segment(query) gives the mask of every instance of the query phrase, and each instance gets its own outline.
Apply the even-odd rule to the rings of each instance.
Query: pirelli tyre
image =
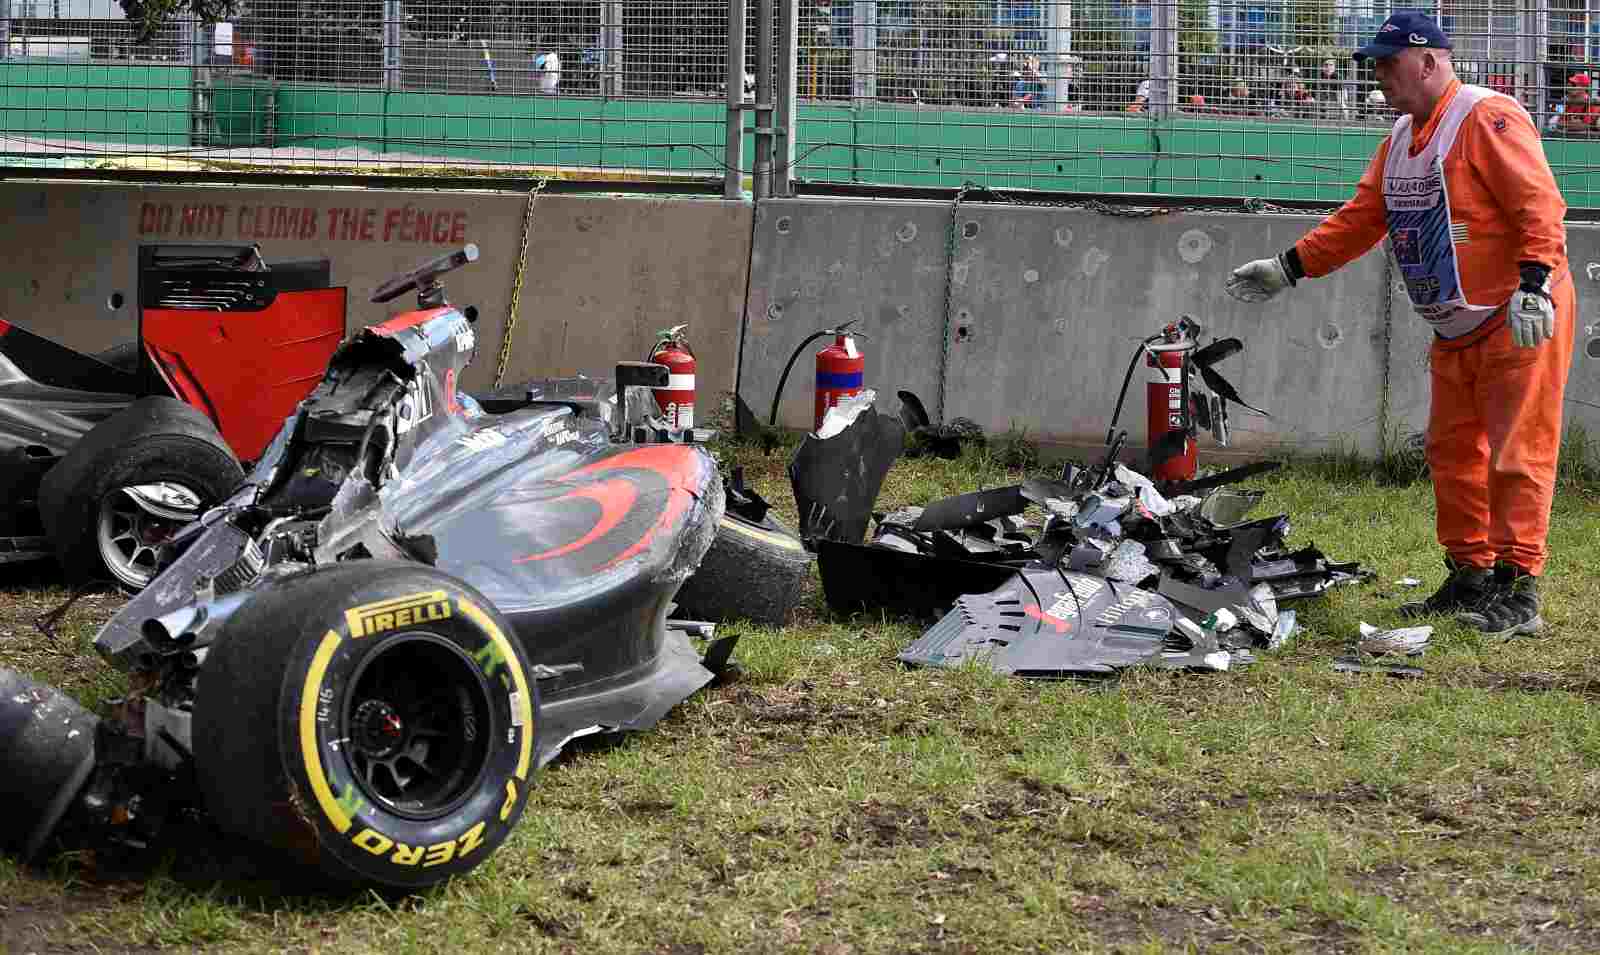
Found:
[[[204,808],[222,830],[280,852],[286,860],[335,884],[415,890],[470,871],[489,857],[517,824],[526,803],[535,760],[537,698],[531,670],[509,626],[481,594],[445,573],[412,563],[362,559],[267,584],[228,620],[202,663],[193,718],[194,755]]]
[[[769,514],[760,522],[753,522],[727,511],[720,521],[714,542],[696,571],[677,593],[678,616],[715,621],[743,619],[776,627],[784,626],[801,599],[814,557],[805,549],[799,537]]]
[[[38,511],[67,578],[74,581],[108,579],[134,592],[143,588],[159,570],[160,548],[175,532],[228,494],[243,478],[243,469],[209,419],[193,407],[168,396],[141,398],[88,431],[41,479]]]

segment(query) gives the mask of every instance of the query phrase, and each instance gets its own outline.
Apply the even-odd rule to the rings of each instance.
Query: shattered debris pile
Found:
[[[824,438],[813,435],[798,449],[790,473],[801,515],[802,536],[816,551],[826,599],[835,612],[881,611],[940,620],[900,654],[900,660],[923,666],[957,666],[976,659],[1004,674],[1051,679],[1106,676],[1135,665],[1223,670],[1253,661],[1255,652],[1280,647],[1296,631],[1295,614],[1280,605],[1372,576],[1356,564],[1333,561],[1313,545],[1289,550],[1290,519],[1284,515],[1247,520],[1263,494],[1230,485],[1278,465],[1251,465],[1163,489],[1141,473],[1109,459],[1095,469],[1068,465],[1059,479],[1031,479],[1015,485],[963,494],[888,513],[871,512],[871,504],[904,438],[897,422],[871,409],[870,393]],[[1030,504],[1044,513],[1041,521],[1024,519]]]
[[[1118,463],[1107,480],[1029,481],[1017,486],[962,497],[985,497],[988,508],[951,508],[948,501],[935,502],[917,514],[884,515],[870,544],[856,548],[857,573],[873,562],[876,550],[894,550],[901,569],[909,558],[924,562],[931,575],[961,587],[959,571],[942,566],[952,561],[993,564],[1008,571],[1006,579],[988,591],[955,596],[953,609],[899,656],[909,664],[951,666],[978,659],[999,672],[1041,678],[1105,676],[1135,665],[1221,670],[1253,661],[1255,651],[1279,648],[1296,630],[1294,611],[1280,609],[1280,603],[1313,596],[1366,576],[1357,565],[1333,562],[1313,546],[1288,550],[1289,519],[1282,515],[1249,522],[1243,518],[1260,501],[1260,493],[1219,487],[1202,496],[1166,497],[1144,476]],[[1036,535],[1030,536],[1018,516],[1032,502],[1047,513]],[[825,561],[822,566],[825,588],[833,574]],[[851,603],[856,596],[840,592],[840,602]]]

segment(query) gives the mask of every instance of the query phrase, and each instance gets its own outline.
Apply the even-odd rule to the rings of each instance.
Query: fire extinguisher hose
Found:
[[[785,383],[794,363],[810,343],[820,338],[836,333],[836,329],[823,329],[811,335],[801,342],[790,356],[780,377],[774,396],[769,417],[768,427],[775,427],[778,410]]]
[[[1163,336],[1160,332],[1142,340],[1135,350],[1127,368],[1111,420],[1106,441],[1109,446],[1113,441],[1117,422],[1120,417],[1131,380],[1139,359],[1143,355],[1150,344]]]

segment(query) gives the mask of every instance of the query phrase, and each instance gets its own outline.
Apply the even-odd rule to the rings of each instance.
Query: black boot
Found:
[[[1541,603],[1538,591],[1538,578],[1517,565],[1506,562],[1497,562],[1494,573],[1492,593],[1477,606],[1456,614],[1457,620],[1489,636],[1502,637],[1537,634],[1543,630],[1545,623],[1541,614]]]
[[[1434,594],[1425,600],[1405,603],[1398,608],[1400,616],[1408,618],[1455,613],[1480,607],[1492,591],[1492,573],[1489,569],[1460,564],[1447,556],[1444,561],[1449,573],[1444,582]]]

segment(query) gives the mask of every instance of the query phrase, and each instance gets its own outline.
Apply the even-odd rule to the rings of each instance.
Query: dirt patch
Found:
[[[676,810],[676,803],[669,801],[647,799],[622,803],[619,808],[625,814],[631,816],[655,816],[669,814]]]
[[[1465,939],[1513,944],[1540,951],[1600,952],[1600,909],[1567,910],[1561,901],[1524,888],[1517,896],[1508,899],[1495,882],[1471,879],[1468,867],[1450,860],[1436,860],[1421,872],[1401,864],[1387,863],[1348,876],[1355,887],[1364,893],[1379,896],[1411,912],[1428,915],[1448,931]],[[1488,921],[1464,922],[1441,901],[1440,883],[1479,886],[1466,891],[1503,909],[1501,916]]]
[[[869,801],[857,807],[859,812],[835,824],[832,834],[834,841],[843,844],[863,844],[875,847],[890,847],[904,845],[927,846],[936,836],[925,809]]]
[[[741,689],[733,695],[732,702],[742,710],[747,725],[744,730],[759,735],[772,735],[789,730],[831,730],[860,728],[864,720],[876,725],[882,721],[882,714],[870,705],[859,706],[846,702],[816,699],[811,694],[810,684],[792,684],[769,689],[762,693]]]
[[[1497,691],[1531,693],[1568,692],[1590,699],[1600,699],[1600,679],[1590,674],[1578,672],[1554,673],[1507,673],[1495,671],[1474,671],[1455,675],[1449,678],[1449,685]]]
[[[63,893],[53,898],[23,903],[0,900],[0,952],[24,952],[42,955],[112,950],[140,955],[160,951],[150,946],[130,946],[125,939],[90,939],[75,931],[71,920],[107,908],[106,901],[121,901],[120,897],[109,900],[105,894],[85,893]]]
[[[1240,935],[1231,928],[1222,914],[1216,910],[1202,911],[1166,906],[1130,906],[1113,896],[1093,894],[1080,897],[1072,906],[1080,919],[1099,941],[1116,946],[1133,945],[1155,940],[1172,947],[1190,947],[1203,951],[1222,944],[1229,944],[1243,951],[1262,951],[1258,942]],[[1319,946],[1318,951],[1340,951],[1340,948]]]
[[[519,905],[515,911],[518,916],[546,936],[559,939],[576,937],[576,931],[565,922],[552,916],[548,916]]]

